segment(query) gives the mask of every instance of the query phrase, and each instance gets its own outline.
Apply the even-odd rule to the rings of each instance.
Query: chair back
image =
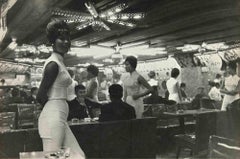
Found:
[[[34,126],[35,124],[34,119],[35,121],[35,114],[34,114],[36,109],[37,109],[35,104],[19,104],[17,105],[18,115],[18,127],[21,128],[25,126]]]
[[[207,149],[209,140],[209,137],[216,134],[216,112],[212,112],[210,113],[206,113],[198,114],[196,117],[196,128],[195,132],[196,138],[196,145],[195,149],[196,153],[200,152]]]
[[[4,129],[15,129],[16,125],[15,124],[15,112],[4,112],[0,113],[0,127]]]
[[[231,159],[235,159],[239,158],[240,154],[240,143],[236,141],[226,138],[213,135],[213,136],[210,137],[209,144],[209,158],[212,159],[218,158]]]
[[[217,109],[216,102],[216,101],[206,98],[201,98],[200,101],[200,106],[201,108],[212,109]]]
[[[227,110],[227,114],[229,122],[229,124],[232,136],[231,137],[231,138],[239,140],[240,138],[240,99],[237,100],[233,102],[229,105],[228,104]]]

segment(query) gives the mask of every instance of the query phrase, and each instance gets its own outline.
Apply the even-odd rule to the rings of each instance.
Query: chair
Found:
[[[5,129],[14,129],[16,128],[15,121],[15,112],[3,112],[1,113],[0,114],[0,127],[4,128]]]
[[[17,125],[18,123],[18,128],[30,127],[34,127],[36,124],[35,119],[35,115],[36,105],[32,104],[19,104],[17,105],[18,115],[18,120]]]
[[[209,144],[209,158],[212,159],[218,158],[229,159],[236,159],[240,157],[240,144],[239,140],[238,142],[231,139],[226,138],[214,135],[210,137]]]
[[[181,152],[182,148],[187,148],[191,149],[191,155],[197,156],[200,152],[203,154],[205,154],[201,152],[206,151],[205,155],[206,153],[207,155],[207,150],[209,138],[210,135],[216,134],[216,113],[214,112],[210,112],[212,113],[206,113],[198,114],[196,117],[195,133],[191,134],[185,134],[175,135],[175,140],[177,148],[177,158],[179,157]]]
[[[217,107],[217,102],[208,98],[201,98],[200,101],[200,106],[201,108],[212,109],[218,109],[219,107],[218,105]]]

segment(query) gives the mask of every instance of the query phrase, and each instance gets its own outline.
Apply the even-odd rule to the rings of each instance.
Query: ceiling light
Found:
[[[117,13],[121,11],[121,8],[116,8],[115,10]]]
[[[113,15],[114,14],[111,10],[110,12],[109,10],[108,15]]]

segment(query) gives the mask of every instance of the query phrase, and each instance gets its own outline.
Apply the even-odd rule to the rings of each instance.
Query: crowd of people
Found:
[[[87,80],[80,83],[74,80],[75,76],[73,71],[67,69],[64,63],[64,57],[69,50],[71,45],[70,36],[70,31],[68,25],[62,21],[56,20],[49,23],[46,29],[48,39],[53,49],[51,56],[46,61],[44,65],[43,77],[39,88],[31,88],[30,94],[26,95],[16,88],[10,91],[6,91],[5,96],[12,102],[37,103],[41,104],[43,108],[39,118],[38,129],[43,142],[43,151],[55,151],[63,147],[70,147],[72,152],[79,158],[85,158],[85,155],[71,131],[66,121],[74,119],[94,118],[96,116],[93,111],[95,109],[100,109],[99,121],[124,120],[139,118],[143,118],[144,108],[144,104],[159,104],[174,105],[190,99],[186,92],[186,83],[181,83],[178,79],[181,72],[178,68],[173,68],[170,74],[170,78],[160,83],[155,78],[155,71],[148,72],[149,81],[136,71],[137,65],[137,58],[133,56],[126,57],[124,63],[127,74],[121,78],[120,74],[115,75],[114,80],[109,82],[104,74],[100,83],[98,79],[99,69],[94,65],[90,65],[86,68],[87,76]],[[211,86],[209,93],[205,93],[204,87],[198,87],[198,93],[191,102],[194,109],[199,109],[202,98],[208,98],[215,101],[223,101],[221,110],[226,110],[227,105],[239,98],[240,88],[240,78],[236,74],[236,63],[229,63],[226,73],[226,77],[222,80],[221,76],[217,75],[215,80],[209,83]],[[108,102],[104,104],[99,101],[99,92],[103,93]],[[159,95],[159,89],[165,90],[164,96]],[[5,81],[1,80],[3,86]]]

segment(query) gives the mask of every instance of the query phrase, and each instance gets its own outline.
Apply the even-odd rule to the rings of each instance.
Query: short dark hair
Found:
[[[173,68],[171,72],[171,77],[175,78],[178,77],[179,73],[180,75],[180,70],[177,68]]]
[[[231,61],[228,63],[228,67],[234,70],[236,70],[237,66],[236,62],[235,61]]]
[[[87,71],[91,73],[95,76],[98,76],[99,70],[95,65],[90,65],[87,67]]]
[[[123,63],[129,62],[130,66],[131,65],[135,70],[137,66],[137,58],[133,56],[128,56],[125,60],[125,62]]]
[[[78,94],[76,93],[80,90],[85,90],[86,88],[84,85],[80,84],[76,86],[75,87],[75,93]]]
[[[46,32],[47,36],[48,39],[51,44],[54,44],[57,38],[64,33],[66,34],[70,34],[70,29],[66,22],[63,21],[58,19],[55,19],[50,22],[48,24],[46,28]]]
[[[109,88],[109,92],[110,98],[121,99],[123,95],[123,87],[121,85],[117,84],[112,84]]]
[[[180,85],[180,87],[186,87],[186,85],[183,81]]]
[[[68,72],[72,78],[74,75],[74,71],[69,69]]]

